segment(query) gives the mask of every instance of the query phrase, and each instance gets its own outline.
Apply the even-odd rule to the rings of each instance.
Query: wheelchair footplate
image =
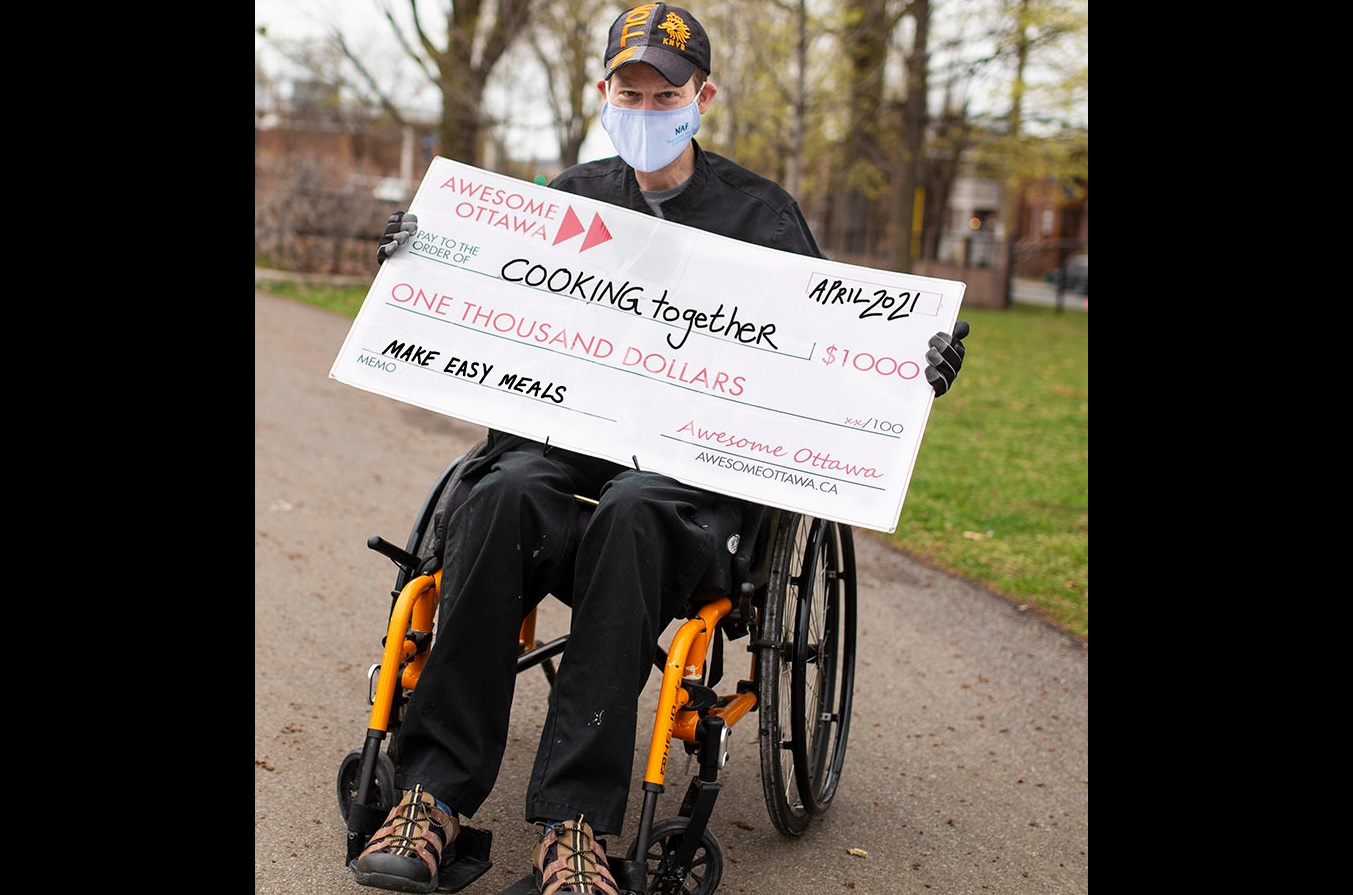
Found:
[[[642,895],[646,892],[645,867],[644,863],[629,861],[616,857],[608,859],[608,863],[616,880],[621,895]],[[500,892],[499,895],[538,895],[533,874],[529,874]]]
[[[435,891],[439,893],[455,893],[468,886],[493,866],[489,858],[492,841],[492,832],[462,825],[460,832],[455,841],[455,854],[452,862],[439,868],[438,879],[439,883]]]

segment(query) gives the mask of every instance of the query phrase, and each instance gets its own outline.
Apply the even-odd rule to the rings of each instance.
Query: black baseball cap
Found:
[[[642,62],[653,66],[674,86],[684,86],[697,68],[710,74],[710,44],[705,30],[687,10],[664,3],[651,3],[633,7],[620,15],[611,26],[605,57],[605,78],[609,79],[617,68],[633,62]]]

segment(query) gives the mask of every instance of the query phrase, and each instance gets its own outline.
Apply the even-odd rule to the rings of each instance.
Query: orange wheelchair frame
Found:
[[[713,895],[722,879],[724,860],[720,844],[708,824],[720,788],[719,771],[726,764],[730,730],[750,714],[757,714],[763,793],[772,824],[784,835],[799,836],[831,803],[839,782],[849,731],[856,647],[856,592],[853,535],[848,525],[769,508],[747,551],[734,592],[705,591],[691,596],[687,618],[678,626],[666,651],[658,649],[654,660],[662,675],[645,770],[637,834],[626,853],[607,857],[619,885],[634,895]],[[381,748],[417,683],[432,642],[442,574],[429,559],[435,513],[450,506],[457,488],[469,488],[455,473],[462,456],[448,466],[426,499],[404,549],[374,536],[367,545],[393,561],[399,569],[380,662],[368,671],[370,718],[363,746],[347,754],[338,771],[338,806],[348,826],[346,862],[352,863],[400,796],[394,789],[394,765]],[[490,867],[491,832],[463,825],[453,856],[441,869],[439,892],[458,892]],[[657,821],[659,796],[666,791],[669,754],[675,739],[699,762],[675,817]],[[536,639],[537,610],[533,608],[521,622],[518,672],[539,665],[553,684],[553,659],[567,647],[567,634],[544,643]],[[725,642],[744,639],[751,657],[747,676],[720,690]],[[583,525],[597,501],[578,496]]]

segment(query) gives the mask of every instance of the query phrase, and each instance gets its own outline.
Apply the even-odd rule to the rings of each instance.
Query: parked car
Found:
[[[1065,264],[1058,272],[1060,280],[1060,287],[1063,291],[1074,292],[1088,296],[1088,251],[1069,256]]]

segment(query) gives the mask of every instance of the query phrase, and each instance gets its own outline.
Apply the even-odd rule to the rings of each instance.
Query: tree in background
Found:
[[[848,115],[841,164],[834,179],[833,204],[826,240],[838,251],[854,258],[876,253],[882,218],[887,214],[879,200],[889,196],[889,170],[897,158],[891,150],[885,111],[889,94],[885,78],[889,39],[909,6],[904,0],[845,0],[843,17],[837,35],[840,51],[848,66],[841,92]]]
[[[1047,184],[1063,191],[1068,198],[1075,198],[1088,177],[1088,125],[1082,127],[1071,115],[1088,97],[1088,66],[1085,53],[1060,53],[1067,45],[1076,46],[1088,31],[1087,4],[1082,0],[997,0],[992,13],[992,31],[998,42],[993,64],[1004,66],[1008,73],[1003,82],[1008,85],[1008,110],[1000,127],[978,147],[978,163],[989,170],[1001,172],[1006,184],[1003,216],[1013,254],[1031,230],[1020,218],[1018,202],[1030,184]],[[1035,61],[1053,74],[1032,92],[1029,74]],[[1058,267],[1065,258],[1056,258]]]
[[[931,121],[929,110],[929,81],[930,65],[929,50],[931,7],[929,0],[913,0],[908,5],[908,12],[913,23],[912,42],[904,57],[904,66],[906,86],[897,108],[897,144],[900,155],[893,170],[894,182],[889,207],[888,221],[892,234],[892,268],[901,271],[910,271],[916,253],[912,230],[922,225],[917,219],[917,199],[924,181],[926,143]]]
[[[545,75],[549,105],[559,149],[559,165],[561,169],[578,163],[581,148],[599,114],[602,103],[594,85],[602,76],[604,45],[598,37],[618,13],[614,0],[552,0],[541,9],[548,14],[538,17],[531,27],[529,36],[530,46]]]
[[[1021,234],[1016,203],[1027,183],[1052,181],[1074,191],[1085,181],[1088,166],[1086,0],[701,0],[693,9],[714,37],[714,76],[721,98],[702,125],[700,143],[781,182],[797,196],[825,251],[839,259],[904,270],[918,258],[937,258],[953,183],[961,173],[974,172],[1006,182],[1008,203],[1002,211],[1008,234]],[[602,0],[437,0],[440,19],[419,18],[419,0],[372,0],[408,61],[439,95],[439,154],[515,176],[532,176],[502,133],[530,107],[545,107],[554,132],[560,168],[576,162],[600,109],[595,91],[605,27],[624,4]],[[331,41],[350,65],[346,77],[335,68],[333,52],[310,54],[318,79],[360,88],[364,103],[400,122],[398,79],[368,66],[372,59],[336,30]],[[493,145],[508,153],[487,163],[483,148]],[[445,32],[423,26],[445,22]]]
[[[440,155],[474,166],[483,166],[483,145],[490,122],[483,109],[483,99],[490,76],[513,42],[524,35],[538,0],[498,0],[487,4],[478,0],[445,0],[441,5],[444,28],[440,33],[425,28],[417,0],[407,0],[412,39],[394,14],[391,0],[381,0],[382,13],[409,59],[438,90],[442,99],[439,132]]]
[[[719,98],[701,126],[700,142],[707,147],[756,168],[757,172],[781,183],[790,193],[798,196],[802,188],[808,118],[820,113],[812,98],[826,94],[822,79],[809,86],[810,72],[817,75],[824,69],[808,57],[813,39],[824,34],[823,24],[809,15],[807,0],[775,0],[758,4],[712,3],[696,12],[715,40],[712,80],[719,87]],[[818,47],[827,53],[831,50],[819,42]]]

